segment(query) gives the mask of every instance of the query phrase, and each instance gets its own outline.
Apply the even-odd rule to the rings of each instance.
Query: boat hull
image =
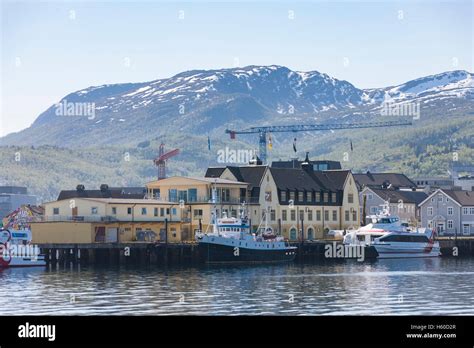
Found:
[[[34,259],[29,257],[19,257],[5,258],[5,259],[0,256],[0,268],[21,267],[45,267],[47,264],[45,260],[43,255],[40,255],[35,258]]]
[[[421,247],[417,246],[413,247],[393,247],[389,245],[373,245],[373,246],[377,253],[379,259],[402,258],[420,258],[437,257],[441,256],[440,250],[439,246],[427,246]]]
[[[229,245],[224,245],[215,243],[203,242],[199,242],[199,253],[202,261],[206,263],[272,263],[289,262],[294,261],[296,254],[296,247],[289,247],[286,249],[259,249],[239,247],[237,252],[236,247]]]

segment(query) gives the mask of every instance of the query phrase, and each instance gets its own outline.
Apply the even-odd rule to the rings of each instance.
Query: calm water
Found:
[[[0,315],[78,315],[105,314],[118,315],[162,315],[177,314],[200,315],[228,315],[251,314],[282,315],[340,315],[349,314],[360,315],[389,314],[418,315],[453,314],[474,314],[474,259],[415,259],[411,260],[379,260],[372,263],[359,263],[355,261],[336,263],[297,265],[299,264],[246,267],[211,267],[171,269],[105,268],[57,269],[52,270],[36,269],[12,269],[0,270]]]

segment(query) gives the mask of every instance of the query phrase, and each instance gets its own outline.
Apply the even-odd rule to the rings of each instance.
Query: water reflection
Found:
[[[413,259],[409,260],[381,260],[371,263],[360,263],[356,261],[300,265],[296,264],[268,266],[179,268],[160,269],[116,268],[5,269],[0,271],[0,315],[46,315],[50,314],[81,315],[101,314],[156,315],[184,314],[191,315],[239,315],[243,314],[292,315],[364,315],[387,314],[414,315],[453,314],[474,314],[474,259]]]

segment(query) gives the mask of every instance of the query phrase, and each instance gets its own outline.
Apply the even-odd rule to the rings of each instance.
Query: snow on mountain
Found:
[[[336,121],[343,116],[350,121],[350,117],[366,117],[367,111],[376,112],[387,101],[402,103],[414,101],[430,104],[474,99],[474,74],[464,71],[452,71],[413,80],[397,86],[373,89],[359,89],[347,81],[339,80],[318,71],[293,71],[283,66],[272,65],[268,66],[252,66],[214,70],[195,70],[183,72],[171,77],[148,82],[95,86],[74,92],[64,97],[60,102],[77,103],[94,103],[95,117],[61,117],[56,114],[55,104],[40,115],[30,128],[0,139],[0,144],[33,143],[82,145],[88,139],[95,139],[105,144],[121,142],[125,139],[140,139],[153,129],[163,133],[171,129],[187,132],[208,132],[219,127],[226,127],[230,124],[234,125],[265,124],[312,121],[316,118],[322,122],[326,120]]]

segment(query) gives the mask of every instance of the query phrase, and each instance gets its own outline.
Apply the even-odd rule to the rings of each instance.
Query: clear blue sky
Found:
[[[184,70],[233,67],[237,59],[240,66],[277,64],[301,71],[317,70],[350,82],[360,88],[380,87],[398,84],[422,76],[458,69],[473,71],[473,1],[436,2],[432,1],[319,1],[294,3],[289,1],[196,2],[178,3],[149,1],[133,2],[52,1],[48,2],[0,0],[1,4],[1,113],[0,136],[29,126],[39,114],[66,94],[89,86],[110,83],[147,81],[171,76]],[[295,18],[288,18],[292,10]],[[184,12],[184,19],[178,18]]]

